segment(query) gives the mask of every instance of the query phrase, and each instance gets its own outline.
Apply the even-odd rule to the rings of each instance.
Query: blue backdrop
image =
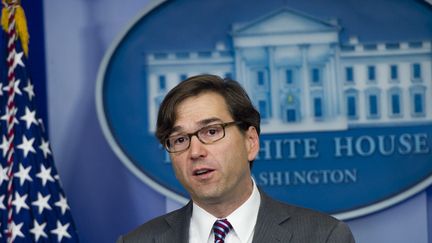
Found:
[[[46,80],[46,94],[49,128],[54,157],[79,231],[82,242],[114,242],[119,235],[158,215],[178,205],[151,189],[132,174],[120,161],[106,142],[97,119],[95,104],[95,86],[97,74],[102,58],[112,43],[140,13],[145,8],[149,6],[147,1],[133,0],[122,1],[106,0],[93,0],[61,1],[48,0],[44,1],[22,1],[27,7],[31,37],[32,58],[39,60],[33,67],[39,69],[32,75],[39,75],[41,80]],[[424,243],[429,242],[429,224],[432,214],[427,214],[432,203],[432,189],[428,189],[399,204],[377,213],[348,221],[358,242],[363,243],[394,242],[413,242]],[[389,1],[364,1],[366,11],[371,8],[381,13],[383,19],[392,9],[386,9]],[[413,4],[424,6],[425,15],[432,10],[424,1],[400,0],[402,6]],[[380,28],[392,28],[393,38],[399,38],[398,25],[386,21]],[[314,9],[318,0],[298,3],[298,8]],[[400,16],[402,25],[411,23],[409,18],[401,11]],[[316,14],[327,15],[326,9],[315,8]],[[424,28],[432,29],[430,17]],[[359,26],[356,31],[362,33]],[[360,10],[357,17],[361,18]],[[46,67],[41,66],[45,62]]]

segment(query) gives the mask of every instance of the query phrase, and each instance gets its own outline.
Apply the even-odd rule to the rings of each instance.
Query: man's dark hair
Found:
[[[238,126],[245,131],[251,126],[256,128],[258,135],[260,134],[260,114],[254,107],[250,99],[245,90],[241,87],[239,83],[230,79],[223,79],[214,75],[204,74],[191,77],[183,81],[167,93],[160,106],[157,121],[157,125],[155,134],[161,144],[164,144],[164,140],[171,134],[176,118],[176,109],[179,103],[190,97],[193,97],[205,92],[213,92],[222,96],[225,100],[229,112],[235,121],[239,121],[241,122]]]

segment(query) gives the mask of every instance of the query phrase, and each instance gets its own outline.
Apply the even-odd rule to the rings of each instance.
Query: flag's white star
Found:
[[[7,123],[10,118],[10,117],[12,114],[11,114],[8,112],[6,112],[1,118],[1,120],[3,120]],[[13,115],[14,116],[13,123],[15,124],[19,124],[19,123],[15,115],[16,115],[18,109],[15,107],[13,111]],[[7,108],[6,110],[8,110]]]
[[[0,96],[4,95],[3,94],[3,82],[0,82]]]
[[[45,186],[48,180],[49,181],[54,182],[54,180],[52,176],[51,175],[51,168],[45,168],[45,167],[42,163],[41,165],[41,169],[40,173],[36,174],[36,176],[40,178],[42,181],[43,186]]]
[[[37,242],[41,236],[45,238],[48,238],[47,234],[45,232],[45,228],[47,223],[45,222],[41,224],[38,223],[35,218],[33,225],[35,226],[29,231],[33,234],[34,234],[35,240],[35,242]]]
[[[60,194],[60,198],[59,201],[55,202],[55,205],[61,208],[62,215],[64,215],[66,211],[66,210],[70,209],[67,202],[67,199]]]
[[[0,209],[6,209],[5,204],[4,206],[4,201],[5,195],[1,195],[0,198]]]
[[[24,223],[21,223],[17,225],[16,226],[15,222],[12,222],[11,231],[12,229],[12,242],[14,241],[17,236],[24,238],[25,237],[23,233],[21,232],[21,228],[22,228]]]
[[[50,155],[51,153],[51,151],[49,147],[49,141],[45,141],[42,137],[42,141],[40,146],[39,147],[42,151],[44,155],[45,160],[46,159],[49,153]]]
[[[22,93],[20,89],[19,88],[20,81],[18,78],[16,81],[15,79],[14,88],[14,92],[19,95],[22,95]],[[7,92],[9,92],[9,86],[5,86],[4,88],[3,86],[3,90]]]
[[[2,149],[3,153],[3,157],[6,158],[7,153],[10,146],[10,142],[9,141],[6,137],[7,136],[3,135],[2,142],[2,144],[0,144],[0,149]],[[1,179],[0,181],[1,183]]]
[[[43,210],[46,209],[50,210],[52,209],[50,205],[49,206],[48,202],[51,196],[49,193],[47,196],[43,197],[41,193],[39,191],[38,193],[38,197],[37,201],[32,202],[32,206],[33,205],[38,207],[39,214],[42,214]]]
[[[34,90],[34,87],[31,82],[29,78],[28,81],[27,86],[22,89],[27,92],[30,102],[33,99],[31,98],[35,96]]]
[[[20,53],[15,53],[14,63],[13,65],[14,69],[17,65],[20,65],[21,67],[25,67],[24,63],[22,62],[22,58],[24,53],[22,52],[18,52]]]
[[[31,110],[27,107],[25,107],[25,115],[23,115],[20,119],[25,121],[27,129],[29,129],[32,123],[35,123],[33,124],[38,125],[36,118],[36,111],[29,111]]]
[[[22,208],[27,209],[29,209],[28,204],[27,206],[26,202],[25,202],[28,196],[29,195],[25,194],[22,196],[20,196],[18,192],[15,192],[15,196],[13,202],[12,200],[12,205],[14,205],[17,213],[19,213]]]
[[[27,139],[25,135],[23,135],[22,139],[22,143],[16,147],[22,150],[23,150],[24,156],[24,157],[28,157],[27,156],[30,151],[34,153],[36,153],[36,151],[33,147],[33,145],[35,138],[31,138],[30,140]]]
[[[25,180],[32,181],[32,179],[29,174],[30,170],[31,170],[31,166],[28,166],[26,169],[20,162],[19,167],[19,171],[14,174],[14,176],[19,178],[20,180],[20,184],[22,187],[25,182]]]
[[[67,232],[68,226],[69,228],[70,223],[68,223],[64,225],[62,225],[60,221],[57,221],[57,228],[51,231],[52,234],[56,234],[57,236],[58,242],[62,242],[60,241],[64,238],[62,237],[71,238],[71,235]]]
[[[2,185],[3,181],[7,181],[9,180],[7,172],[8,172],[8,168],[7,166],[3,168],[1,164],[0,165],[0,185]]]

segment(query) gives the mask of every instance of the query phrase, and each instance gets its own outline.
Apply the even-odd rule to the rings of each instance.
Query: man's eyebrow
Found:
[[[213,118],[208,118],[200,121],[197,123],[201,126],[205,126],[209,124],[217,121],[219,122],[223,122],[220,118],[212,117]]]
[[[211,123],[216,122],[223,122],[220,118],[212,117],[210,118],[204,119],[198,122],[198,125],[201,127],[203,127]],[[170,133],[173,133],[178,132],[183,130],[183,127],[181,126],[176,126],[172,128]]]

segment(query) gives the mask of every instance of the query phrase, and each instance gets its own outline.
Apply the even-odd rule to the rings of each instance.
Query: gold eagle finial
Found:
[[[28,56],[28,51],[29,35],[27,27],[27,23],[24,11],[20,4],[21,1],[17,0],[2,0],[3,6],[1,17],[1,24],[4,31],[8,33],[9,23],[9,12],[11,8],[15,8],[15,17],[14,15],[15,23],[15,27],[17,35],[20,39],[23,50],[26,56]]]

